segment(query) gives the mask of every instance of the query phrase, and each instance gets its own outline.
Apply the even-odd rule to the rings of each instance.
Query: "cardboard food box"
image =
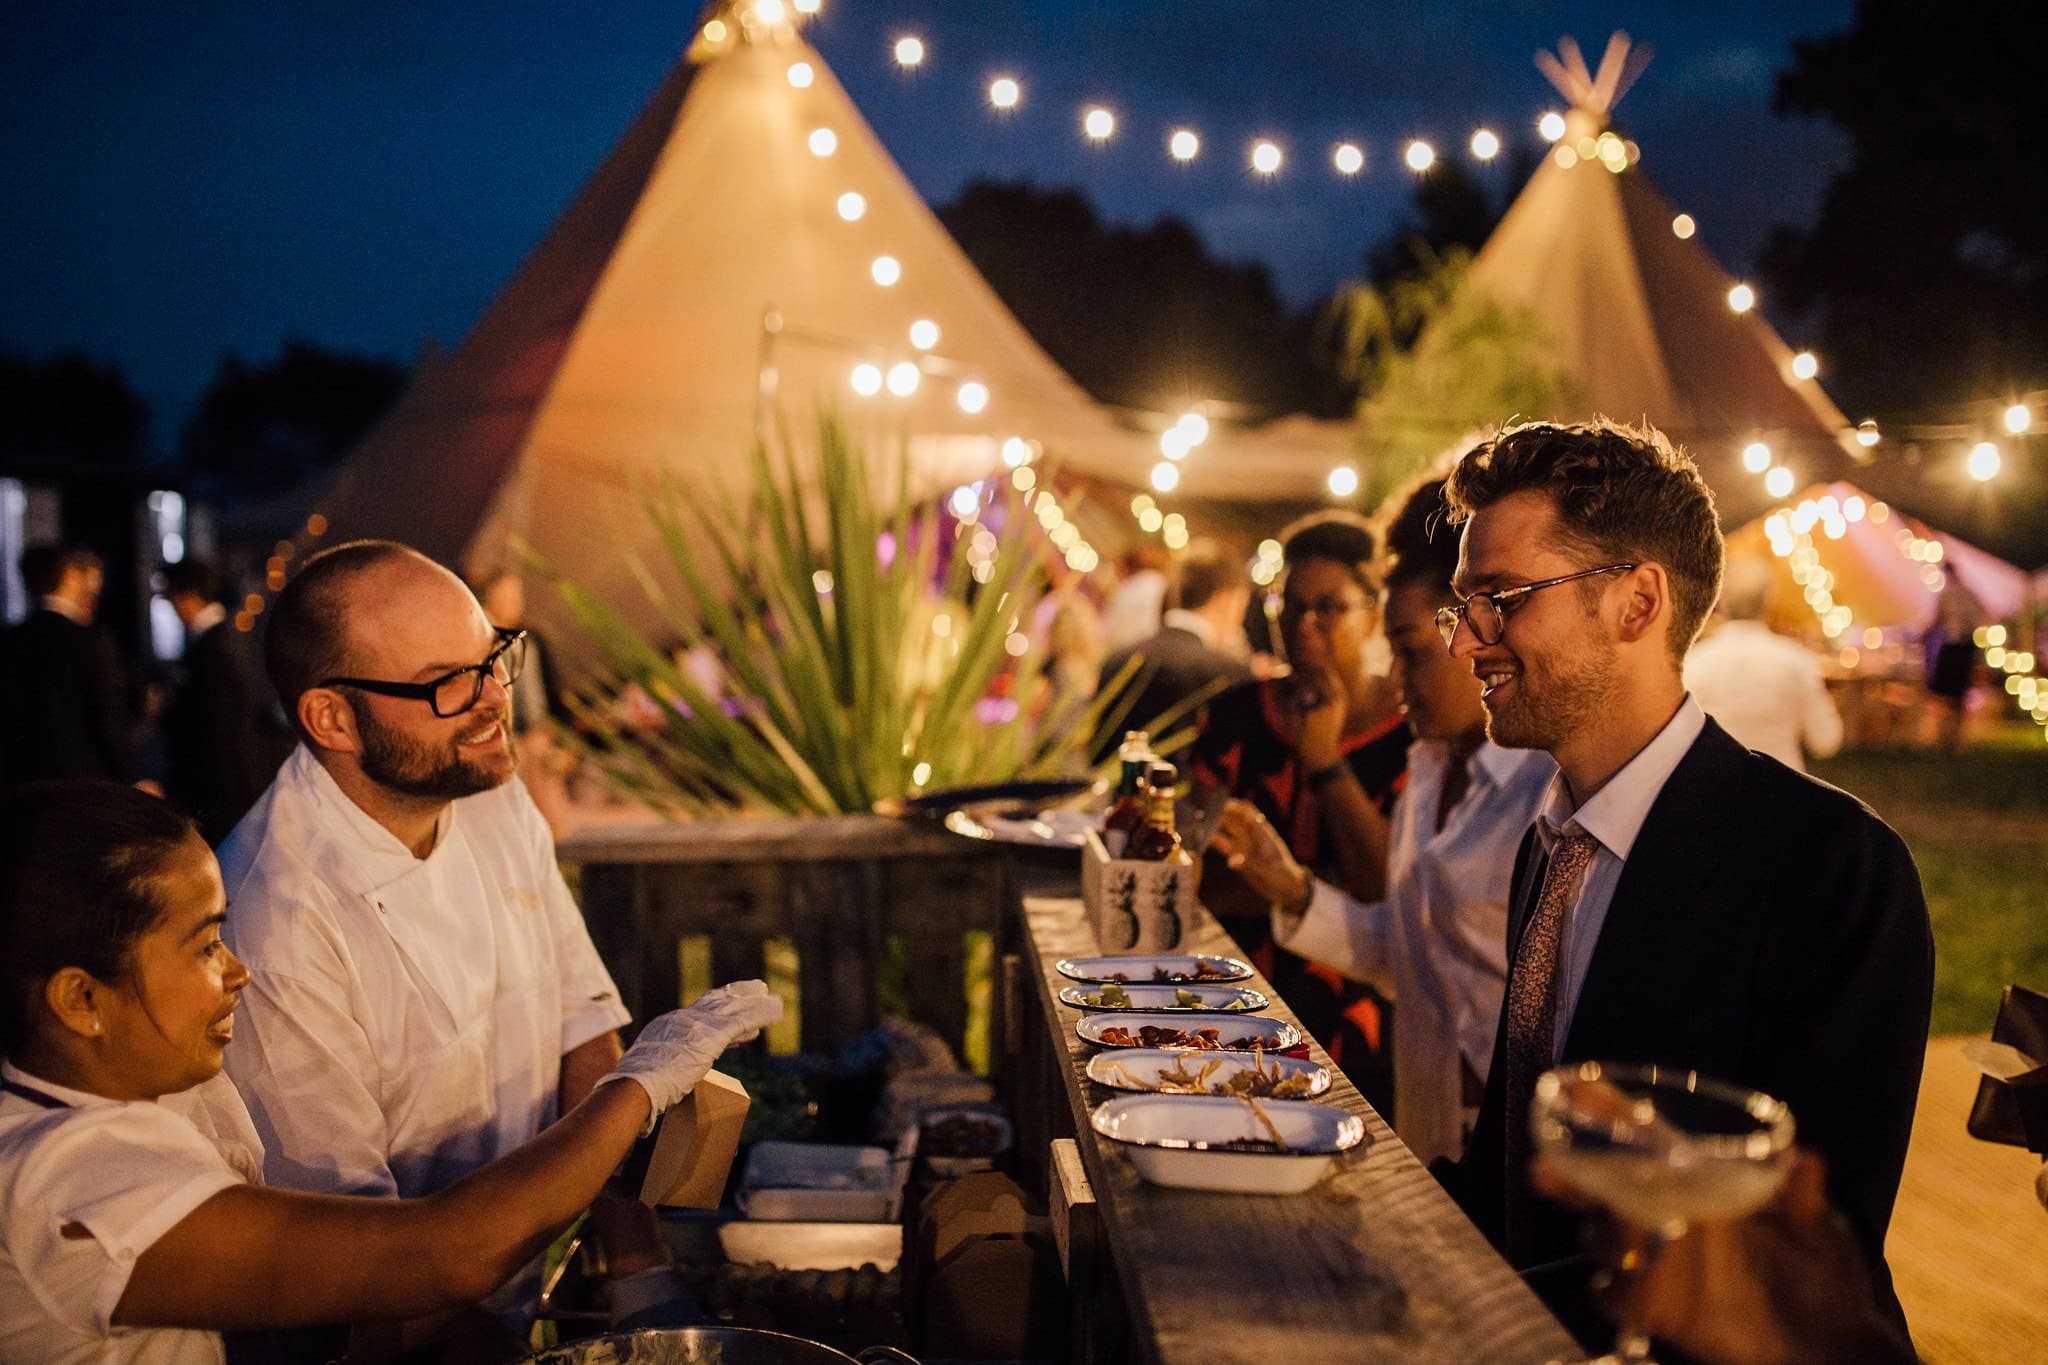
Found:
[[[740,1081],[713,1069],[685,1099],[662,1115],[638,1198],[643,1204],[715,1210],[721,1203],[751,1101]]]
[[[1086,832],[1081,853],[1083,901],[1101,953],[1166,953],[1179,952],[1196,903],[1197,868],[1183,849],[1168,861],[1139,861],[1111,858],[1097,831]]]

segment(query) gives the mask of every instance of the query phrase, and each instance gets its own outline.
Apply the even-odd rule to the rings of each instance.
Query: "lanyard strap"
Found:
[[[71,1108],[69,1104],[43,1092],[17,1083],[10,1080],[0,1079],[0,1089],[20,1097],[40,1107],[53,1110]]]

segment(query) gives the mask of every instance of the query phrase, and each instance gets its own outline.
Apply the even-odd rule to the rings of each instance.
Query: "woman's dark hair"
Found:
[[[1377,593],[1379,585],[1375,561],[1379,543],[1371,524],[1359,514],[1338,510],[1328,510],[1307,515],[1288,525],[1279,535],[1284,561],[1289,567],[1318,558],[1343,564],[1370,598]]]
[[[1450,523],[1450,510],[1444,496],[1445,478],[1427,476],[1392,494],[1382,508],[1386,518],[1382,524],[1382,573],[1388,590],[1416,585],[1427,587],[1448,601],[1460,551],[1460,529]]]
[[[122,784],[96,780],[54,780],[26,784],[0,795],[0,954],[0,1054],[13,1055],[27,1038],[36,1000],[48,979],[65,967],[78,967],[107,982],[120,982],[129,970],[134,942],[161,916],[160,879],[170,860],[196,833],[194,824],[169,803]]]

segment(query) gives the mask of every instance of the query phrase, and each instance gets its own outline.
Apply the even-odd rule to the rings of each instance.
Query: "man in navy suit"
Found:
[[[27,591],[37,600],[27,617],[0,642],[0,750],[9,784],[58,777],[89,777],[131,782],[136,776],[134,721],[128,709],[124,675],[113,638],[95,622],[104,580],[102,561],[90,551],[70,546],[45,545],[30,548],[22,556],[21,571]]]
[[[1655,431],[1598,423],[1511,427],[1467,453],[1448,480],[1447,501],[1464,526],[1454,605],[1438,617],[1449,647],[1481,678],[1490,738],[1504,746],[1547,750],[1561,769],[1517,855],[1508,932],[1509,980],[1483,1105],[1467,1157],[1446,1179],[1479,1224],[1575,1330],[1596,1333],[1575,1217],[1529,1190],[1529,1104],[1537,1075],[1554,1064],[1595,1060],[1690,1069],[1775,1095],[1791,1106],[1800,1142],[1826,1160],[1829,1194],[1854,1229],[1885,1312],[1903,1326],[1882,1253],[1913,1118],[1931,1001],[1933,956],[1927,912],[1913,861],[1897,835],[1855,798],[1737,745],[1689,699],[1682,681],[1683,660],[1717,594],[1724,553],[1712,497],[1692,462]]]
[[[1160,716],[1200,696],[1206,699],[1253,676],[1241,654],[1230,647],[1242,643],[1242,621],[1249,602],[1250,585],[1245,565],[1215,541],[1199,540],[1189,545],[1176,567],[1171,596],[1173,605],[1165,611],[1161,629],[1148,639],[1110,654],[1101,668],[1099,687],[1113,682],[1135,656],[1141,660],[1137,697],[1125,714],[1129,728],[1153,727]],[[1168,725],[1174,729],[1193,724],[1198,717],[1179,714]]]

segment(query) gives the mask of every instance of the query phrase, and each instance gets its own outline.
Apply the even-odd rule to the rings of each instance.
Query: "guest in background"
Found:
[[[1353,513],[1329,512],[1305,518],[1282,532],[1284,572],[1279,627],[1294,671],[1285,677],[1230,690],[1213,704],[1192,750],[1195,780],[1219,786],[1251,803],[1278,832],[1297,861],[1358,900],[1375,901],[1385,895],[1384,860],[1388,811],[1404,780],[1410,732],[1401,719],[1391,683],[1368,672],[1365,653],[1378,624],[1377,540],[1368,522]],[[1392,1110],[1390,1023],[1384,1002],[1369,989],[1274,943],[1267,900],[1215,858],[1204,871],[1204,899],[1227,918],[1233,935],[1349,1076],[1384,1113]]]
[[[1445,650],[1435,621],[1437,610],[1454,602],[1449,583],[1457,565],[1458,532],[1448,525],[1439,477],[1401,498],[1386,531],[1385,630],[1392,654],[1392,679],[1415,740],[1408,752],[1408,780],[1394,804],[1385,858],[1386,895],[1361,902],[1303,869],[1255,805],[1234,799],[1226,809],[1213,846],[1273,907],[1273,935],[1283,947],[1384,991],[1399,1012],[1394,1049],[1394,1127],[1422,1161],[1461,1156],[1488,1075],[1504,985],[1507,910],[1514,853],[1557,767],[1546,754],[1501,748],[1487,740],[1478,680]]]
[[[1937,597],[1935,615],[1929,629],[1927,692],[1936,709],[1935,742],[1943,751],[1954,752],[1960,745],[1969,691],[1974,684],[1977,656],[1974,632],[1987,623],[1988,614],[1982,603],[1956,573],[1952,564],[1944,559],[1939,566],[1943,581]]]
[[[1046,626],[1047,654],[1045,677],[1049,686],[1042,714],[1057,722],[1076,717],[1096,692],[1098,672],[1104,651],[1104,628],[1102,616],[1077,582],[1060,593]]]
[[[1750,557],[1728,561],[1719,606],[1725,620],[1687,655],[1683,681],[1701,708],[1745,747],[1772,756],[1797,771],[1805,771],[1805,757],[1825,758],[1839,750],[1843,734],[1842,720],[1827,690],[1820,663],[1811,650],[1772,631],[1764,619],[1771,592],[1770,567]]]
[[[4,726],[4,747],[0,752],[9,783],[52,778],[100,778],[128,782],[136,778],[136,719],[130,714],[120,660],[112,636],[95,624],[104,578],[102,560],[83,548],[48,545],[30,548],[22,555],[21,570],[26,588],[37,603],[25,620],[7,633],[0,673],[0,726]]]
[[[221,578],[215,567],[203,560],[188,559],[162,569],[167,598],[187,630],[187,641],[177,683],[162,723],[169,764],[168,795],[194,817],[206,842],[217,847],[270,783],[293,744],[266,682],[253,634],[235,629],[220,598]]]
[[[1147,543],[1129,550],[1119,561],[1120,577],[1106,599],[1104,613],[1106,647],[1113,650],[1134,645],[1152,636],[1160,628],[1169,582],[1167,571],[1171,562],[1163,548]]]
[[[1200,696],[1212,697],[1224,688],[1252,677],[1244,658],[1242,619],[1251,590],[1245,567],[1219,543],[1204,538],[1191,543],[1179,560],[1160,630],[1147,639],[1111,653],[1101,666],[1098,688],[1115,679],[1134,658],[1140,661],[1134,680],[1139,689],[1118,730],[1125,728],[1172,729],[1190,723],[1184,708],[1162,728],[1153,722]]]

